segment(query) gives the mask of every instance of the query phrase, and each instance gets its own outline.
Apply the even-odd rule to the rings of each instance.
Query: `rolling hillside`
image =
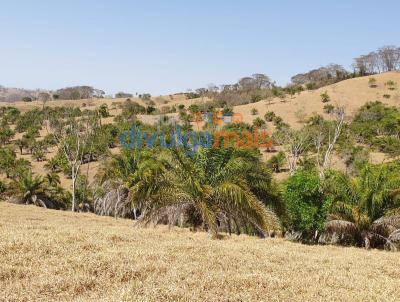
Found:
[[[368,82],[371,77],[362,77],[347,80],[315,90],[302,92],[293,96],[287,96],[283,99],[275,98],[254,103],[234,107],[234,111],[243,115],[243,121],[251,124],[254,119],[258,117],[262,118],[267,111],[273,111],[287,123],[296,128],[301,127],[303,121],[315,113],[321,114],[328,118],[330,117],[323,112],[324,103],[322,103],[320,95],[326,91],[331,99],[330,104],[345,105],[348,120],[363,105],[368,102],[378,100],[393,106],[400,106],[400,87],[394,90],[390,90],[384,84],[390,80],[400,84],[400,72],[390,72],[372,76],[376,79],[377,88],[370,88]],[[102,120],[103,124],[112,123],[115,116],[121,112],[117,105],[123,103],[126,99],[106,99],[97,99],[53,101],[47,102],[45,106],[76,106],[82,109],[94,110],[102,104],[107,104],[111,116]],[[187,107],[192,104],[200,104],[208,102],[208,98],[187,99],[181,94],[157,97],[153,98],[156,108],[161,109],[167,106],[183,104]],[[27,102],[0,103],[0,106],[14,106],[23,112],[44,106],[40,101]],[[45,162],[35,162],[29,154],[17,155],[31,161],[34,172],[43,175],[47,172],[44,168]],[[89,180],[92,181],[100,162],[95,162],[82,166],[82,171],[89,176]],[[139,118],[146,123],[156,123],[159,119],[159,115],[140,115]],[[385,160],[385,154],[377,152],[371,152],[371,162],[380,163]],[[332,163],[336,168],[343,168],[343,162],[335,156]],[[61,175],[62,187],[70,189],[70,180]],[[132,100],[142,105],[146,105],[145,101],[138,98],[132,98]],[[56,150],[52,148],[46,156],[51,158]],[[266,161],[273,153],[263,153],[263,157]],[[286,177],[287,173],[281,173],[276,176],[281,179]],[[250,114],[253,108],[257,109],[258,115]],[[47,134],[45,129],[40,132],[42,137]],[[177,114],[167,114],[178,120]],[[273,129],[272,123],[267,123],[268,128]],[[15,139],[22,137],[21,133],[16,135]],[[390,98],[383,97],[386,93]],[[119,152],[115,148],[112,152]]]
[[[400,284],[400,272],[397,254],[374,250],[368,251],[360,249],[325,246],[309,246],[292,243],[279,239],[258,239],[253,237],[233,235],[229,240],[210,240],[206,232],[192,233],[188,229],[160,227],[144,229],[135,228],[131,220],[117,219],[89,214],[47,210],[33,206],[19,206],[0,202],[0,301],[47,301],[56,299],[60,301],[328,301],[397,301]]]

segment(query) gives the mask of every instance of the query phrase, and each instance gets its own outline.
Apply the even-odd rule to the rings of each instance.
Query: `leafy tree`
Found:
[[[16,160],[16,155],[14,151],[11,147],[7,147],[5,148],[0,148],[0,172],[6,174],[6,178],[10,178],[14,169],[14,165],[17,159]]]
[[[298,231],[302,232],[305,239],[315,237],[317,231],[322,231],[324,228],[324,224],[326,219],[329,202],[322,190],[322,186],[321,181],[317,173],[303,170],[298,170],[291,176],[290,176],[285,185],[283,196],[286,203],[288,214],[287,222],[286,222],[288,230]]]
[[[5,126],[7,127],[2,127],[0,130],[0,145],[4,145],[9,143],[12,138],[14,137],[15,133],[14,131],[9,128],[11,127]]]

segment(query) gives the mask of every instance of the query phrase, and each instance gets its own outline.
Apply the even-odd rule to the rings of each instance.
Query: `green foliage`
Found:
[[[192,105],[190,105],[188,109],[192,115],[193,114],[200,112],[200,109],[198,105],[194,104]]]
[[[34,100],[30,97],[23,97],[22,100],[24,102],[31,102]]]
[[[334,106],[330,104],[325,104],[323,108],[325,113],[329,114],[333,113],[335,108]]]
[[[386,82],[385,84],[386,88],[387,86],[389,90],[395,90],[397,86],[397,83],[392,80],[390,80]]]
[[[136,115],[139,114],[145,114],[146,112],[146,108],[143,106],[142,106],[136,102],[134,102],[129,99],[128,99],[123,103],[122,108],[122,113],[121,115],[124,120],[126,120],[130,121],[134,119],[135,119]]]
[[[386,215],[390,215],[392,211],[400,207],[399,199],[393,194],[400,188],[400,178],[397,165],[382,165],[378,166],[366,165],[361,171],[359,176],[353,178],[337,171],[329,180],[329,191],[332,198],[332,202],[330,208],[330,213],[338,219],[355,223],[359,230],[368,230],[376,219]]]
[[[287,211],[288,211],[287,224],[288,229],[296,231],[301,231],[306,236],[312,237],[315,231],[324,229],[324,225],[327,214],[327,207],[329,203],[327,198],[322,191],[322,185],[319,176],[314,172],[298,170],[294,175],[290,176],[285,185],[283,196],[286,203]]]
[[[267,166],[273,171],[277,173],[281,172],[281,170],[285,162],[285,154],[283,151],[281,151],[277,154],[275,155],[270,158],[267,162]]]
[[[342,151],[342,157],[343,157],[345,161],[346,169],[347,173],[352,174],[358,174],[364,166],[368,163],[369,159],[369,151],[365,148],[361,146],[357,146],[346,144],[346,149]]]
[[[27,112],[19,116],[19,117],[16,122],[16,130],[20,133],[27,131],[31,129],[41,129],[43,123],[44,117],[43,111],[42,111],[38,109],[34,109],[32,110]]]
[[[254,115],[258,115],[258,110],[256,108],[252,108],[251,110],[251,114]]]
[[[312,83],[307,83],[306,85],[306,89],[309,90],[313,90],[317,89],[317,87],[316,83],[310,82]]]
[[[320,95],[321,99],[322,102],[325,103],[329,102],[331,100],[329,95],[328,94],[326,90],[325,92]]]
[[[264,116],[265,120],[268,122],[272,122],[276,116],[276,114],[274,112],[271,111],[267,112]]]
[[[260,163],[258,154],[252,151],[216,148],[199,150],[193,157],[187,156],[185,152],[174,149],[163,158],[141,161],[135,174],[130,191],[130,196],[134,206],[139,207],[143,213],[142,222],[158,220],[159,215],[170,209],[177,209],[184,207],[191,209],[189,217],[195,217],[190,223],[195,226],[203,222],[211,233],[216,237],[220,228],[224,226],[231,233],[235,221],[236,232],[259,232],[263,233],[269,229],[279,228],[274,214],[266,208],[262,201],[267,202],[273,208],[280,208],[279,199],[272,183],[270,174],[264,165]]]
[[[12,138],[14,137],[15,133],[10,127],[6,126],[0,128],[0,145],[4,145],[9,143]]]
[[[253,120],[253,126],[257,128],[261,128],[265,126],[266,124],[265,120],[261,119],[263,118],[258,117],[257,118]]]
[[[395,107],[389,107],[380,102],[370,102],[360,108],[353,121],[350,127],[352,132],[359,137],[360,140],[381,151],[394,155],[400,154],[400,150],[396,150],[400,144],[399,138],[400,130],[400,111]]]
[[[251,103],[255,103],[260,101],[264,98],[260,95],[258,94],[254,94],[256,95],[252,95],[251,98]]]
[[[108,108],[107,104],[102,104],[99,108],[99,113],[102,118],[106,118],[110,116],[108,109]]]

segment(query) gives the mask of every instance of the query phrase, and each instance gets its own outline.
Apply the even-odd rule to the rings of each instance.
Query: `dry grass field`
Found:
[[[286,242],[280,239],[260,239],[244,236],[227,237],[223,240],[211,240],[205,232],[193,233],[186,229],[161,227],[145,229],[134,227],[133,221],[85,214],[47,210],[32,206],[22,206],[0,203],[0,301],[399,301],[400,275],[399,254],[381,251],[325,246],[309,246]]]

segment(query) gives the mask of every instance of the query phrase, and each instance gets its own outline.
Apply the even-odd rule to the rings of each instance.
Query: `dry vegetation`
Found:
[[[209,239],[205,232],[193,233],[186,229],[160,227],[144,229],[133,227],[133,221],[85,214],[48,210],[32,206],[22,206],[0,203],[0,301],[212,301],[398,301],[400,284],[399,254],[374,250],[366,251],[362,249],[303,245],[287,242],[280,239],[261,239],[245,236],[232,236],[219,241]]]

